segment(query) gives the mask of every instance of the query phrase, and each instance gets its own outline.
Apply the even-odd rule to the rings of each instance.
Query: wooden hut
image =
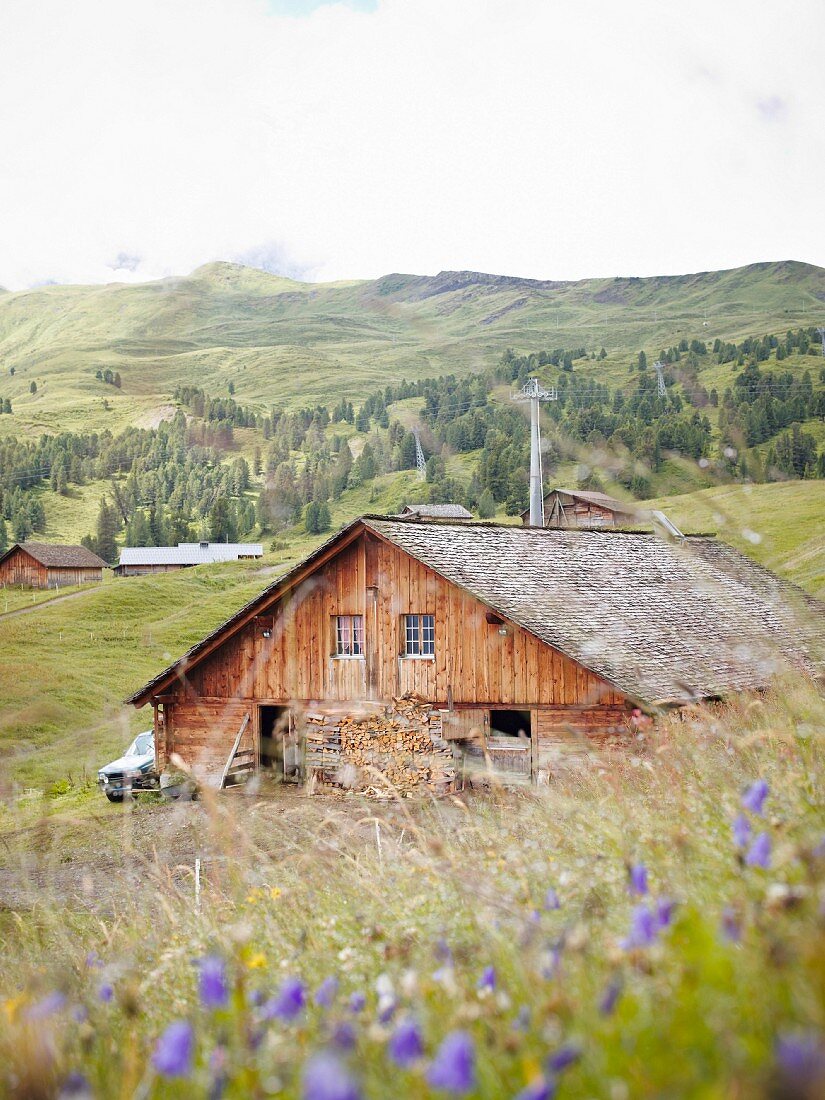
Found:
[[[107,565],[100,557],[85,547],[78,545],[61,545],[27,541],[14,545],[0,557],[0,585],[23,586],[35,588],[54,588],[102,581],[102,571]]]
[[[561,757],[620,741],[633,728],[633,709],[650,710],[767,686],[777,672],[791,668],[815,676],[825,668],[825,606],[709,536],[666,542],[651,533],[546,529],[365,515],[342,530],[127,700],[137,707],[153,704],[159,767],[175,752],[203,776],[218,776],[236,746],[250,765],[274,764],[286,778],[311,776],[378,787],[386,780],[403,790],[420,784],[448,788],[456,776],[455,744],[463,745],[458,763],[486,763],[524,781],[543,781]]]
[[[584,527],[634,527],[645,521],[645,515],[631,505],[600,492],[563,489],[553,489],[544,498],[545,526],[559,528]],[[529,525],[529,508],[521,516],[524,525]]]

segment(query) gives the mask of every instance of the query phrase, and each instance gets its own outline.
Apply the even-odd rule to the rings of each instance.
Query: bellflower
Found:
[[[552,1100],[556,1092],[556,1084],[551,1078],[540,1078],[528,1085],[517,1094],[514,1100]]]
[[[673,913],[676,907],[676,902],[666,897],[661,897],[656,901],[655,916],[657,925],[660,930],[670,925],[672,920]]]
[[[807,1032],[787,1033],[778,1038],[775,1049],[777,1067],[784,1081],[794,1086],[793,1095],[808,1096],[819,1095],[812,1086],[825,1084],[825,1045],[821,1036],[812,1031]]]
[[[721,927],[723,936],[728,940],[732,942],[738,942],[741,938],[741,928],[738,916],[733,908],[729,906],[723,910],[721,920]]]
[[[316,991],[314,997],[314,1001],[316,1005],[327,1008],[333,1004],[338,988],[338,980],[334,976],[330,976],[324,979]]]
[[[734,842],[737,848],[744,849],[747,845],[751,836],[751,828],[750,823],[744,815],[740,814],[733,821],[732,827]]]
[[[477,986],[479,991],[487,990],[491,991],[495,990],[497,982],[495,968],[487,965],[478,981]]]
[[[621,942],[621,946],[626,950],[651,946],[655,941],[659,930],[655,916],[645,904],[640,904],[634,909],[632,919],[630,932],[626,938]]]
[[[753,866],[768,869],[771,861],[771,842],[769,834],[763,831],[757,835],[746,855],[745,861],[748,866]]]
[[[348,1021],[341,1021],[336,1024],[331,1035],[331,1044],[341,1051],[350,1051],[355,1047],[356,1041],[356,1032],[354,1026]]]
[[[66,1005],[67,999],[63,993],[58,991],[53,991],[26,1010],[26,1018],[33,1020],[42,1020],[54,1014],[59,1011]]]
[[[81,1073],[75,1071],[68,1074],[63,1083],[57,1096],[57,1100],[92,1100],[93,1094],[88,1081]]]
[[[361,1013],[366,1005],[366,998],[364,993],[360,991],[353,992],[349,998],[348,1005],[349,1011],[355,1014]]]
[[[465,1094],[473,1089],[475,1081],[475,1052],[471,1037],[464,1031],[455,1031],[446,1036],[438,1050],[427,1074],[427,1080],[432,1087],[446,1091],[454,1095]]]
[[[614,1011],[622,992],[623,987],[622,983],[618,978],[610,982],[602,996],[599,1006],[599,1012],[606,1017],[612,1015]]]
[[[337,1056],[329,1052],[322,1052],[313,1056],[307,1063],[303,1071],[302,1086],[303,1100],[360,1100],[361,1092],[342,1062]]]
[[[559,1048],[553,1055],[549,1056],[546,1062],[546,1066],[550,1073],[555,1074],[559,1073],[570,1066],[576,1063],[581,1057],[581,1052],[580,1048],[569,1044]]]
[[[101,1002],[108,1003],[114,998],[114,987],[109,983],[102,983],[98,990],[98,998]]]
[[[763,816],[764,805],[769,793],[769,787],[767,782],[763,779],[759,779],[749,786],[742,798],[741,802],[743,807],[750,812],[758,816]]]
[[[419,1059],[423,1053],[423,1041],[419,1028],[413,1020],[407,1020],[399,1023],[389,1040],[387,1048],[390,1059],[399,1067],[406,1068]]]
[[[205,1008],[209,1009],[224,1008],[229,1002],[229,990],[226,977],[226,968],[223,959],[218,956],[212,955],[200,959],[197,964],[199,968],[199,993],[201,1005]]]
[[[264,1016],[268,1019],[277,1018],[287,1022],[293,1021],[303,1010],[306,1003],[306,992],[304,984],[299,978],[287,978],[282,984],[277,994],[264,1005]]]
[[[554,888],[550,887],[545,893],[544,904],[544,910],[549,911],[558,910],[561,906],[560,900]]]
[[[629,885],[631,893],[641,896],[648,894],[648,876],[647,869],[644,864],[640,863],[631,866],[629,873],[630,880]]]
[[[170,1024],[159,1038],[152,1055],[152,1065],[159,1074],[166,1077],[186,1077],[191,1073],[193,1060],[195,1037],[191,1024],[185,1021],[177,1021]]]

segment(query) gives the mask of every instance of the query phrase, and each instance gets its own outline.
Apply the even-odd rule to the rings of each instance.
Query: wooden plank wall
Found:
[[[29,554],[18,548],[0,565],[0,584],[17,586],[21,585],[36,588],[48,588],[48,572],[46,568]]]
[[[249,703],[239,699],[178,699],[165,705],[166,715],[164,747],[157,745],[158,764],[161,768],[175,752],[192,768],[196,778],[213,780],[220,776],[228,755],[246,714],[250,713],[250,720],[241,743],[241,748],[253,748],[255,715]]]
[[[278,702],[295,701],[389,699],[411,690],[441,706],[451,697],[455,704],[534,706],[623,706],[624,698],[601,679],[518,627],[507,627],[506,635],[487,620],[487,607],[396,548],[366,534],[345,549],[276,606],[260,611],[258,618],[226,642],[189,675],[194,694],[214,698]],[[435,614],[435,659],[401,657],[401,615],[408,613]],[[362,614],[365,619],[366,657],[337,659],[332,656],[332,616],[339,614]]]

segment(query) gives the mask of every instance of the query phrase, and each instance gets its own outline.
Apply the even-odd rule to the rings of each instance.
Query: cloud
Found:
[[[645,0],[581,0],[576,5],[529,0],[381,0],[372,6],[324,3],[298,18],[255,0],[5,0],[0,22],[0,149],[0,285],[22,287],[46,278],[93,283],[117,278],[136,280],[186,272],[209,260],[239,258],[281,272],[319,280],[467,268],[545,278],[684,272],[770,258],[801,258],[825,264],[825,244],[814,235],[825,154],[819,118],[825,87],[819,47],[820,0],[696,1],[688,7]]]

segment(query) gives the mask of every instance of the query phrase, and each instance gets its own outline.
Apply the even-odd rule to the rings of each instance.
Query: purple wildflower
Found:
[[[787,1090],[787,1095],[802,1096],[821,1095],[812,1086],[825,1084],[825,1045],[821,1036],[812,1031],[787,1033],[777,1039],[775,1050],[777,1067],[782,1079],[794,1088]]]
[[[331,1007],[335,999],[338,988],[338,980],[334,976],[330,976],[324,979],[316,991],[314,997],[315,1004],[326,1008]]]
[[[391,1021],[396,1011],[397,1003],[393,997],[388,998],[381,998],[379,1001],[377,1014],[379,1023],[386,1024]]]
[[[762,816],[765,802],[769,793],[769,784],[763,779],[759,779],[750,785],[743,796],[741,801],[744,808],[755,815]]]
[[[644,864],[640,863],[631,866],[629,870],[629,884],[630,892],[639,896],[647,895],[648,891],[648,875],[647,870]]]
[[[455,1031],[446,1036],[438,1050],[427,1074],[427,1080],[431,1086],[457,1095],[468,1092],[474,1087],[475,1077],[475,1052],[471,1038],[465,1031]]]
[[[546,1065],[548,1071],[552,1074],[556,1074],[561,1072],[565,1069],[579,1061],[582,1053],[580,1048],[569,1044],[561,1047],[552,1055],[547,1058]]]
[[[812,850],[812,855],[817,859],[825,859],[825,836],[823,836]]]
[[[741,938],[741,927],[739,919],[736,912],[732,907],[728,906],[723,910],[721,920],[721,927],[723,936],[728,940],[732,942],[738,942]]]
[[[528,1085],[517,1094],[514,1100],[552,1100],[556,1092],[556,1084],[552,1079],[546,1078],[540,1078]]]
[[[436,959],[443,963],[452,965],[453,959],[452,952],[445,938],[442,935],[436,943],[435,948],[435,953]]]
[[[477,986],[478,990],[488,990],[493,991],[496,987],[496,972],[494,967],[491,965],[486,967],[478,981]]]
[[[192,1070],[195,1036],[191,1024],[185,1021],[176,1021],[169,1025],[158,1040],[152,1056],[152,1063],[156,1071],[164,1077],[187,1077]]]
[[[103,966],[103,962],[95,951],[91,951],[87,953],[85,960],[85,964],[87,968],[98,968]]]
[[[225,1007],[229,1000],[229,991],[226,975],[226,968],[223,959],[215,955],[210,955],[198,960],[197,965],[199,969],[199,993],[201,1004],[204,1008],[213,1009]]]
[[[554,888],[550,887],[545,893],[544,904],[544,910],[549,911],[558,910],[561,906],[560,900]]]
[[[341,1021],[336,1024],[331,1035],[331,1044],[342,1051],[350,1051],[355,1047],[356,1041],[356,1032],[354,1026],[348,1021]]]
[[[366,1007],[366,998],[364,993],[360,991],[353,992],[349,998],[348,1005],[349,1011],[355,1014],[360,1013]]]
[[[763,831],[757,835],[746,855],[745,861],[748,866],[753,866],[768,869],[771,861],[771,842],[769,834]]]
[[[531,1012],[529,1006],[522,1005],[519,1010],[513,1023],[513,1029],[520,1031],[528,1031],[531,1020]]]
[[[65,1078],[57,1096],[57,1100],[92,1100],[93,1095],[88,1080],[79,1072],[73,1071]]]
[[[335,1055],[326,1051],[314,1055],[307,1063],[303,1072],[303,1087],[302,1092],[303,1100],[360,1100],[360,1091],[341,1060]]]
[[[111,1002],[114,996],[114,987],[109,983],[102,983],[98,990],[98,999],[105,1004]]]
[[[622,992],[623,987],[622,982],[618,979],[614,979],[608,985],[603,995],[599,1004],[599,1012],[606,1017],[612,1015],[614,1011]]]
[[[627,937],[620,943],[625,950],[630,950],[636,948],[647,947],[653,944],[659,930],[655,916],[645,904],[641,904],[634,908],[630,931]]]
[[[417,1024],[412,1020],[406,1020],[399,1023],[389,1040],[387,1050],[390,1058],[399,1067],[406,1068],[419,1059],[423,1053],[423,1040]]]
[[[737,848],[744,849],[747,845],[751,836],[751,828],[749,820],[741,813],[733,820],[732,829],[734,841]]]
[[[266,1019],[276,1018],[288,1022],[293,1021],[304,1009],[306,1002],[306,991],[304,983],[298,978],[287,978],[282,984],[277,994],[264,1005],[263,1014]]]
[[[656,901],[655,916],[657,925],[660,930],[666,928],[671,924],[673,913],[676,907],[676,902],[669,898],[665,897],[661,897]]]
[[[54,1014],[62,1009],[66,1004],[67,998],[61,991],[53,991],[29,1008],[26,1013],[27,1018],[33,1020],[42,1020]]]

